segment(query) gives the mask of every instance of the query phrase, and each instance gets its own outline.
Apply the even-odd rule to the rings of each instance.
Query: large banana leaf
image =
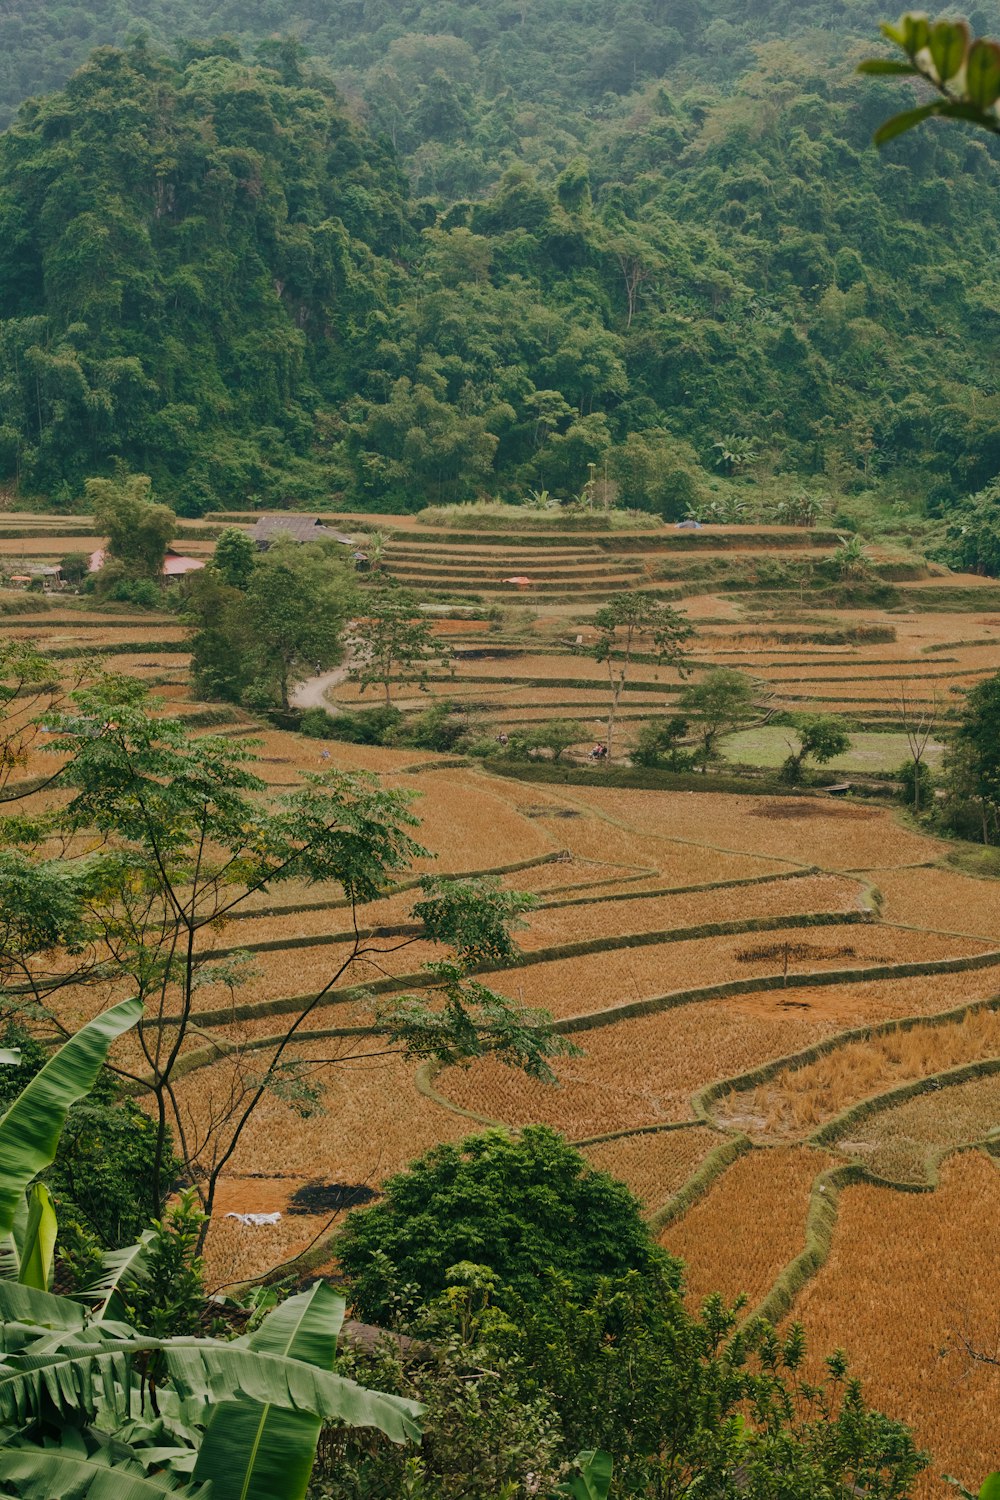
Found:
[[[87,1318],[87,1310],[76,1300],[0,1278],[0,1323],[13,1319],[18,1321],[35,1322],[45,1328],[57,1327],[65,1329],[82,1328]]]
[[[120,1003],[85,1025],[50,1059],[21,1092],[0,1121],[0,1239],[11,1235],[19,1202],[32,1179],[52,1163],[70,1106],[91,1091],[113,1041],[137,1023],[142,1014],[142,1002],[136,998]]]
[[[18,1279],[22,1284],[45,1291],[51,1286],[58,1225],[52,1199],[45,1185],[37,1182],[30,1191],[28,1215],[24,1238],[20,1251]]]
[[[22,1500],[161,1500],[168,1493],[176,1500],[211,1500],[211,1486],[194,1485],[178,1488],[171,1476],[144,1477],[138,1465],[110,1466],[102,1455],[81,1456],[50,1449],[0,1448],[0,1481]]]
[[[396,1442],[421,1436],[416,1419],[422,1410],[414,1401],[370,1391],[345,1378],[281,1354],[252,1349],[247,1345],[193,1339],[101,1338],[99,1325],[85,1329],[77,1340],[64,1339],[59,1348],[39,1355],[31,1351],[10,1355],[0,1369],[0,1420],[23,1425],[32,1419],[45,1396],[57,1413],[68,1417],[102,1402],[107,1412],[126,1416],[124,1394],[132,1384],[134,1357],[148,1351],[160,1351],[179,1396],[213,1404],[236,1397],[355,1426],[375,1426]]]
[[[49,1332],[57,1332],[61,1334],[80,1333],[86,1321],[86,1310],[78,1302],[9,1280],[0,1279],[0,1350],[7,1352],[18,1349]]]
[[[200,1450],[193,1477],[212,1481],[212,1500],[302,1500],[306,1493],[322,1421],[317,1415],[244,1401],[224,1401],[213,1410]],[[288,1356],[324,1370],[333,1370],[337,1341],[345,1310],[344,1300],[319,1281],[308,1291],[289,1299],[268,1316],[257,1331],[242,1343],[255,1352]]]
[[[124,1314],[124,1305],[119,1294],[121,1287],[142,1279],[145,1272],[149,1254],[149,1245],[154,1236],[153,1230],[145,1230],[136,1243],[120,1249],[105,1252],[102,1262],[102,1270],[98,1277],[79,1294],[84,1297],[98,1301],[93,1315],[98,1318],[104,1317],[111,1309],[115,1314]]]

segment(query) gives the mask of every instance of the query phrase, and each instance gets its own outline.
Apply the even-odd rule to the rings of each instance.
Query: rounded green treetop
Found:
[[[651,1238],[641,1216],[640,1204],[623,1183],[589,1166],[584,1157],[548,1126],[528,1126],[516,1136],[497,1128],[453,1144],[435,1147],[386,1183],[382,1202],[348,1217],[338,1248],[341,1265],[350,1279],[357,1313],[376,1322],[389,1316],[395,1295],[411,1287],[426,1301],[445,1289],[448,1269],[463,1260],[491,1268],[504,1288],[530,1300],[548,1271],[568,1278],[583,1297],[603,1278],[650,1269],[654,1263],[672,1264]]]

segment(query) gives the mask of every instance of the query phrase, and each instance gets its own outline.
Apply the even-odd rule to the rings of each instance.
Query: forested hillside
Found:
[[[160,3],[51,10],[9,2],[0,18],[3,101],[57,85],[91,43],[120,40],[141,22],[151,40],[96,54],[61,92],[25,106],[0,142],[0,467],[25,492],[71,503],[86,478],[120,460],[152,474],[162,495],[188,513],[222,503],[295,499],[389,509],[487,493],[580,492],[591,471],[615,481],[622,501],[675,515],[719,473],[820,486],[833,495],[878,485],[888,497],[944,509],[1000,472],[1000,425],[995,400],[1000,291],[993,249],[1000,224],[1000,156],[987,138],[933,130],[875,153],[870,132],[899,102],[899,89],[853,75],[883,10],[874,0],[835,4],[494,0],[490,3],[212,4]],[[1000,7],[992,0],[971,18],[978,30],[1000,30]],[[182,44],[178,38],[221,30],[239,40]]]

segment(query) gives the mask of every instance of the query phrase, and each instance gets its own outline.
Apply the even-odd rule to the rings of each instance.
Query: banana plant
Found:
[[[418,1404],[367,1389],[335,1372],[336,1345],[345,1310],[343,1299],[322,1282],[279,1305],[252,1334],[233,1340],[143,1337],[123,1320],[122,1286],[142,1274],[147,1242],[107,1255],[102,1276],[79,1301],[49,1291],[57,1225],[49,1194],[31,1179],[52,1162],[68,1109],[92,1087],[112,1042],[139,1019],[139,1002],[129,1000],[91,1022],[50,1059],[0,1120],[0,1228],[13,1274],[0,1278],[0,1481],[6,1493],[34,1500],[149,1500],[166,1495],[205,1500],[303,1500],[323,1422],[375,1427],[396,1443],[420,1437]]]
[[[613,1460],[611,1455],[601,1450],[588,1450],[578,1453],[574,1464],[578,1472],[566,1482],[558,1487],[559,1493],[570,1497],[574,1500],[609,1500],[613,1473]]]
[[[32,1181],[54,1161],[59,1139],[71,1106],[91,1092],[113,1042],[136,1024],[142,1016],[142,1001],[130,998],[91,1020],[56,1052],[23,1089],[0,1120],[0,1243],[4,1269],[44,1289],[48,1284],[55,1241],[55,1216],[46,1190],[39,1185],[31,1189]],[[4,1060],[16,1060],[11,1053]]]

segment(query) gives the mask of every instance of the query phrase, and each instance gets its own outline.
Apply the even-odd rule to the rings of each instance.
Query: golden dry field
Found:
[[[507,888],[535,894],[515,965],[479,977],[498,992],[548,1011],[580,1050],[555,1062],[555,1085],[533,1081],[492,1061],[438,1070],[393,1056],[358,1062],[349,1029],[369,1023],[380,1000],[400,996],[439,949],[412,939],[413,884],[391,891],[358,914],[365,928],[397,930],[323,996],[295,1044],[322,1106],[307,1117],[268,1094],[225,1170],[207,1249],[212,1287],[247,1279],[315,1245],[335,1256],[336,1221],[289,1211],[291,1195],[305,1185],[377,1186],[424,1149],[491,1124],[550,1123],[635,1191],[665,1247],[685,1260],[692,1299],[717,1291],[803,1320],[818,1353],[843,1345],[870,1398],[910,1424],[935,1457],[920,1500],[945,1500],[944,1471],[974,1479],[994,1461],[998,1372],[969,1365],[961,1341],[995,1333],[995,1235],[1000,1203],[1000,1070],[1000,881],[959,869],[952,846],[909,823],[861,772],[843,771],[857,795],[843,801],[808,790],[668,790],[612,785],[582,754],[603,731],[608,671],[586,654],[593,612],[615,588],[658,588],[697,624],[691,677],[720,664],[751,673],[762,708],[829,708],[870,736],[899,727],[900,693],[943,712],[1000,664],[1000,595],[987,579],[940,574],[876,547],[871,563],[892,594],[884,606],[838,607],[802,582],[837,547],[836,537],[786,529],[708,527],[696,536],[676,532],[448,534],[409,518],[379,517],[390,573],[443,607],[470,604],[482,618],[439,618],[436,629],[455,651],[455,672],[431,678],[429,696],[464,703],[487,737],[556,716],[582,720],[587,737],[546,780],[453,754],[312,740],[193,698],[179,615],[0,588],[0,631],[55,650],[69,679],[89,654],[148,683],[165,711],[255,745],[261,778],[278,795],[320,768],[370,771],[413,796],[425,848],[412,873],[496,874]],[[212,1132],[248,1070],[273,1053],[297,998],[323,991],[347,954],[352,917],[338,890],[299,883],[261,894],[205,940],[217,957],[246,952],[252,971],[240,988],[205,987],[177,1090],[178,1108],[207,1165],[218,1148]],[[6,515],[0,562],[45,561],[91,545],[85,521]],[[648,716],[676,712],[678,673],[637,659],[620,707],[623,748]],[[787,1274],[821,1218],[816,1263],[783,1303]],[[210,554],[212,519],[185,523],[179,551]],[[34,785],[58,764],[37,744],[15,775]],[[92,1013],[96,997],[65,992],[57,1002],[67,1026]],[[332,690],[331,710],[377,702],[345,681]],[[276,1209],[281,1222],[251,1230],[224,1214]],[[783,593],[753,581],[767,559],[788,569]],[[426,709],[429,695],[400,683],[393,696],[402,709]],[[24,806],[41,812],[54,795],[43,788],[26,796]],[[367,530],[374,518],[343,516],[333,523]]]
[[[731,1164],[681,1220],[660,1234],[661,1244],[689,1264],[688,1295],[695,1303],[717,1290],[729,1302],[742,1295],[752,1310],[770,1290],[779,1274],[804,1248],[806,1215],[813,1182],[834,1161],[830,1155],[804,1146],[751,1151]]]

